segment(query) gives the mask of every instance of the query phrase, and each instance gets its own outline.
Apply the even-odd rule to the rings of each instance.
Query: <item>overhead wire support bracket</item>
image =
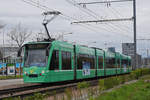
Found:
[[[138,40],[144,40],[149,41],[150,39],[135,39]]]
[[[53,15],[51,14],[55,15],[58,15],[62,13],[58,11],[50,11],[48,12],[44,12],[43,15]]]
[[[132,21],[133,20],[133,16],[132,18],[128,18],[114,19],[110,19],[98,20],[84,21],[73,22],[70,24],[74,24],[85,23],[93,23],[106,22],[110,22],[123,21]]]
[[[112,0],[110,1],[106,1],[94,2],[81,3],[77,3],[78,5],[91,4],[106,3],[112,3],[117,2],[121,2],[134,1],[132,0]]]

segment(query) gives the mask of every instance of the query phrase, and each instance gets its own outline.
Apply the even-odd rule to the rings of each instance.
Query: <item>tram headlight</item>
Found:
[[[27,72],[24,72],[24,74],[27,74]]]
[[[43,74],[46,72],[43,70],[42,73]]]

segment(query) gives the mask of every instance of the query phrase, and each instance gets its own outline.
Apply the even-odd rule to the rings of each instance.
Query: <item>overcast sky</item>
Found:
[[[119,52],[121,49],[121,43],[124,42],[133,42],[133,24],[131,21],[123,22],[118,22],[100,23],[78,24],[70,24],[71,22],[83,20],[96,20],[116,18],[129,18],[133,16],[132,7],[132,2],[115,3],[111,3],[110,7],[105,4],[86,5],[86,9],[82,8],[81,6],[77,5],[79,7],[77,7],[66,1],[73,1],[71,0],[33,0],[33,1],[51,8],[46,10],[55,10],[59,11],[64,15],[58,17],[51,22],[48,26],[50,32],[53,36],[62,33],[67,33],[71,32],[74,34],[64,36],[66,41],[67,40],[70,42],[75,42],[81,44],[89,45],[92,46],[96,46],[100,48],[105,48],[109,46],[114,46]],[[5,32],[9,32],[9,30],[19,23],[22,23],[23,26],[35,32],[39,32],[40,30],[44,30],[43,26],[42,25],[43,18],[42,14],[44,10],[40,9],[37,7],[32,6],[26,3],[21,0],[1,0],[0,3],[0,21],[5,24],[6,24],[5,31]],[[149,29],[150,23],[150,0],[137,0],[137,38],[150,38],[150,27]],[[145,48],[147,48],[149,44],[145,41],[141,42],[141,40],[138,44],[138,45],[140,52],[145,53],[143,50],[140,50],[142,45]],[[107,1],[105,0],[76,0],[74,1],[80,2],[101,1]],[[2,32],[0,35],[1,42],[0,44],[2,44]],[[5,36],[5,43],[9,39]],[[27,1],[31,1],[29,0],[24,0]],[[91,42],[96,42],[97,43],[93,43]],[[0,30],[1,32],[4,30]],[[72,20],[75,19],[77,20]]]

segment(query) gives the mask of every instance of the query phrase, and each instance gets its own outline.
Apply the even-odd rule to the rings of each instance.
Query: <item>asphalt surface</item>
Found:
[[[20,84],[24,84],[23,81],[23,79],[11,79],[7,80],[0,80],[0,87],[7,86]]]

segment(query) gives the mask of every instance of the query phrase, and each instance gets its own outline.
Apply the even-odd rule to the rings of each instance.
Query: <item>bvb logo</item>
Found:
[[[33,74],[37,68],[33,67],[35,68],[30,69],[30,73]]]
[[[31,75],[34,71],[33,68],[32,70],[30,70]]]

